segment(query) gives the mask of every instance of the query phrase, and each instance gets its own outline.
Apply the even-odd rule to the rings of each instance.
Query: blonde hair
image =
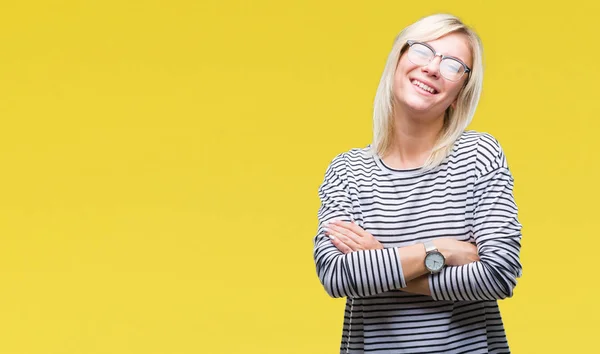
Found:
[[[479,36],[456,17],[448,14],[436,14],[423,18],[402,30],[396,37],[381,78],[374,101],[373,124],[373,141],[371,145],[371,153],[383,156],[391,144],[393,137],[393,85],[395,71],[400,57],[407,48],[406,40],[413,40],[426,42],[437,39],[449,33],[460,33],[466,35],[472,54],[473,62],[470,75],[465,86],[459,92],[455,108],[448,107],[444,116],[444,125],[429,157],[425,162],[424,169],[432,169],[439,165],[451,151],[455,142],[460,136],[472,120],[480,97],[483,79],[483,48]]]

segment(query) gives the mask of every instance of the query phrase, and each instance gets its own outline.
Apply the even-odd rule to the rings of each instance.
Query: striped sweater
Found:
[[[513,195],[513,180],[500,144],[491,134],[465,131],[455,143],[451,152],[439,166],[429,172],[419,168],[402,170],[390,168],[377,156],[369,153],[371,146],[351,149],[336,156],[329,165],[318,191],[321,203],[318,213],[319,225],[314,241],[314,258],[319,279],[330,297],[347,297],[341,343],[340,353],[510,353],[497,300],[512,296],[517,278],[521,276],[520,250],[521,228]],[[397,248],[440,237],[449,237],[476,244],[480,260],[463,266],[448,266],[439,273],[428,275],[431,297],[401,291],[406,285]],[[342,254],[324,233],[323,223],[331,219],[353,220],[381,242],[385,249],[359,251]]]

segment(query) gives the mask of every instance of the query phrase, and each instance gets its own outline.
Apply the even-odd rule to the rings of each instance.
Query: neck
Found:
[[[394,126],[393,139],[384,156],[386,164],[391,167],[401,169],[422,167],[430,154],[443,127],[444,119],[444,114],[437,117],[428,116],[424,114],[418,115],[401,111],[394,112],[393,122]]]

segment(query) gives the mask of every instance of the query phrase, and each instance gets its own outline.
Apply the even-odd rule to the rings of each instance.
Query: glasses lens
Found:
[[[465,73],[465,69],[463,65],[459,62],[450,58],[446,58],[440,62],[440,73],[447,79],[451,81],[456,81],[460,79],[463,75]]]
[[[413,63],[417,65],[423,66],[428,64],[434,56],[434,53],[427,47],[418,43],[416,43],[409,47],[408,54],[408,59]]]

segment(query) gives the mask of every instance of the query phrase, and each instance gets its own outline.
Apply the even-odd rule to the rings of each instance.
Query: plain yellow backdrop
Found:
[[[598,128],[598,2],[577,0],[552,4],[545,1],[244,1],[141,1],[5,1],[0,6],[0,354],[336,353],[339,347],[344,300],[328,298],[315,273],[311,242],[317,227],[318,189],[329,161],[340,152],[370,144],[372,102],[392,41],[401,28],[433,12],[453,12],[478,31],[484,43],[486,70],[482,100],[470,128],[491,133],[502,143],[515,179],[515,195],[523,226],[522,275],[513,298],[500,302],[508,338],[514,353],[599,353],[598,260]]]

